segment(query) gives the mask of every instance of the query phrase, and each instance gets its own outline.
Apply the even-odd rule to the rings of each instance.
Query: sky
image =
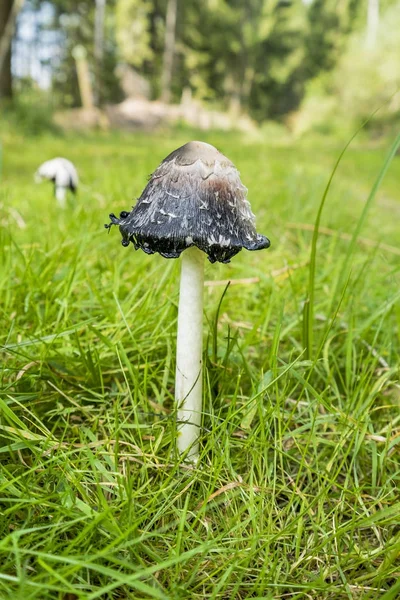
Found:
[[[38,12],[31,10],[28,3],[26,3],[18,18],[17,27],[17,32],[13,48],[13,58],[12,67],[14,75],[20,78],[28,77],[33,79],[37,82],[39,86],[45,89],[50,86],[52,65],[57,59],[59,52],[60,45],[58,32],[50,30],[42,29],[40,36],[40,42],[38,42],[36,34],[38,27],[42,27],[50,24],[53,16],[53,9],[50,4],[44,3]]]

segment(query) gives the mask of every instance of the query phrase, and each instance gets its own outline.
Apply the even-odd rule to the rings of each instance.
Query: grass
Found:
[[[0,447],[0,599],[221,599],[264,598],[322,599],[375,598],[395,600],[400,592],[399,402],[400,250],[398,243],[398,158],[394,158],[364,220],[363,210],[369,193],[382,170],[389,147],[367,149],[355,140],[345,154],[332,181],[321,219],[321,230],[310,266],[312,228],[328,180],[341,150],[333,140],[285,145],[210,133],[202,138],[217,145],[239,166],[260,231],[272,239],[270,251],[238,254],[229,265],[208,265],[205,300],[206,328],[205,410],[200,463],[195,469],[179,462],[174,453],[173,385],[179,263],[122,248],[117,230],[105,233],[108,212],[129,209],[153,169],[168,152],[198,134],[180,131],[161,135],[100,135],[26,138],[16,135],[3,138],[3,165],[0,192],[0,324],[1,348]],[[78,197],[62,215],[56,210],[49,185],[34,186],[32,176],[39,163],[56,155],[65,155],[77,163],[83,183]],[[303,323],[304,304],[309,296],[309,268],[313,268],[312,353],[305,353],[311,323]],[[359,243],[350,242],[362,218]]]

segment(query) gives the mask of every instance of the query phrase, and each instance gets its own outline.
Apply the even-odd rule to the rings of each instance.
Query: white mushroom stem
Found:
[[[182,259],[178,319],[176,375],[175,397],[177,405],[178,431],[178,449],[183,454],[189,447],[188,460],[196,461],[198,456],[198,439],[200,431],[202,411],[202,342],[204,267],[204,253],[194,246],[182,252]]]
[[[55,194],[57,202],[61,209],[66,207],[66,188],[61,186],[56,186],[55,190]]]

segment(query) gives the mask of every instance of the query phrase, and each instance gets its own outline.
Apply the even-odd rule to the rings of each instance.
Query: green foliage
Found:
[[[400,79],[397,66],[400,49],[400,39],[398,35],[400,24],[400,2],[396,0],[390,4],[381,19],[376,45],[371,48],[367,47],[366,32],[365,25],[353,32],[348,41],[347,47],[334,70],[329,73],[323,73],[309,84],[307,94],[298,119],[298,129],[303,130],[310,127],[323,128],[329,133],[340,128],[352,129],[360,124],[370,116],[372,112],[379,109],[378,113],[368,127],[378,130],[387,123],[387,129],[392,128],[394,123],[398,123],[400,115]]]
[[[166,6],[166,0],[116,0],[116,38],[121,59],[132,65],[151,82],[153,95],[157,97],[159,93],[164,45]]]
[[[361,22],[360,15],[365,4],[362,0],[346,0],[339,2],[335,0],[313,0],[308,11],[309,33],[305,41],[307,49],[305,67],[310,73],[314,77],[322,71],[330,71],[337,63],[346,45],[348,34],[358,27],[364,27],[366,15]]]
[[[163,599],[300,598],[347,600],[353,597],[394,599],[398,596],[400,485],[399,437],[400,253],[398,246],[398,158],[394,158],[365,218],[365,200],[385,162],[386,149],[352,145],[347,149],[332,180],[321,217],[321,228],[314,257],[314,339],[322,354],[315,365],[304,357],[302,307],[308,293],[312,228],[325,186],[341,150],[331,138],[298,144],[250,143],[248,139],[226,134],[205,136],[235,162],[248,189],[259,231],[271,236],[272,246],[267,252],[241,253],[228,265],[207,266],[205,338],[209,338],[205,379],[205,411],[201,461],[194,469],[180,463],[172,453],[175,434],[173,404],[175,335],[179,263],[122,248],[117,230],[104,232],[108,212],[128,209],[159,161],[175,147],[187,141],[187,131],[160,136],[120,135],[26,138],[6,137],[0,196],[0,332],[2,356],[0,374],[0,528],[0,597],[45,600],[73,597],[80,599],[153,598]],[[77,163],[82,182],[77,199],[70,197],[67,211],[57,211],[49,184],[33,185],[32,176],[41,159],[63,154]],[[335,291],[345,272],[346,288]],[[232,281],[215,316],[228,279]],[[356,244],[350,240],[354,232],[361,234]]]
[[[32,88],[30,86],[23,89],[19,85],[19,92],[16,100],[11,103],[4,102],[0,104],[1,113],[0,118],[0,132],[4,135],[24,132],[26,135],[35,136],[48,132],[57,133],[57,128],[54,124],[52,118],[53,107],[50,105],[48,95]]]
[[[154,60],[154,53],[151,44],[151,16],[153,5],[152,0],[118,0],[116,8],[116,17],[117,39],[121,51],[122,59],[136,67],[141,67],[147,62]]]
[[[303,4],[294,2],[282,3],[278,2],[270,16],[271,26],[268,36],[264,38],[259,48],[255,70],[255,82],[251,92],[250,105],[252,109],[252,113],[259,120],[263,120],[267,117],[272,118],[279,118],[296,108],[302,96],[305,77],[305,72],[303,66],[305,59],[305,40],[307,33],[307,27],[306,10]]]
[[[310,121],[321,130],[337,126],[338,122],[363,119],[372,94],[378,102],[388,98],[397,85],[396,65],[399,4],[397,0],[380,1],[381,12],[387,14],[382,23],[381,42],[374,52],[367,55],[363,38],[367,21],[366,3],[361,0],[315,0],[310,3],[292,0],[178,0],[172,83],[172,100],[179,103],[183,93],[230,112],[233,119],[243,112],[260,122],[273,119],[282,122],[299,108],[305,96],[299,121],[299,129],[308,127]],[[115,72],[115,65],[121,61],[129,63],[150,82],[153,99],[160,96],[163,65],[168,0],[109,0],[106,5],[105,57],[100,72],[103,102],[116,102],[122,98]],[[72,57],[72,50],[78,43],[86,47],[92,72],[95,66],[93,46],[95,3],[88,0],[51,0],[56,15],[52,27],[59,33],[60,53],[58,65],[54,70],[53,95],[57,104],[76,106],[80,104],[75,62]],[[30,11],[41,4],[41,0],[34,0],[26,5]]]
[[[91,71],[92,80],[94,84],[94,11],[95,3],[90,0],[75,0],[71,2],[64,0],[58,0],[53,3],[55,9],[53,22],[50,27],[59,33],[60,39],[60,54],[58,58],[58,67],[53,71],[52,88],[53,101],[56,105],[70,107],[80,106],[81,102],[73,50],[75,46],[80,45],[84,46],[88,54],[88,61]],[[104,59],[100,75],[101,102],[105,103],[114,102],[121,100],[121,93],[115,71],[117,60],[117,48],[115,38],[115,24],[114,1],[112,0],[106,3],[110,9],[106,12],[105,29]]]
[[[365,38],[361,32],[353,36],[346,53],[341,61],[335,74],[334,86],[338,99],[338,105],[341,111],[347,113],[352,119],[362,119],[369,115],[372,110],[382,106],[382,114],[396,114],[400,117],[400,97],[397,93],[400,87],[400,79],[398,67],[398,58],[400,54],[400,38],[398,34],[400,26],[400,2],[398,1],[389,8],[384,15],[380,24],[376,46],[360,53],[360,47],[365,46]],[[343,86],[343,81],[348,82]]]
[[[182,85],[189,85],[196,95],[209,100],[217,98],[233,110],[246,110],[262,120],[269,116],[275,117],[280,111],[273,103],[278,94],[277,89],[288,83],[298,69],[302,60],[301,41],[301,31],[305,21],[305,9],[302,4],[292,3],[285,5],[279,2],[267,0],[255,0],[245,3],[220,1],[197,4],[193,9],[189,9],[189,5],[185,6],[185,14],[182,18],[182,63],[184,70],[184,79]]]
[[[302,2],[284,2],[277,0],[258,0],[244,1],[210,0],[202,3],[189,0],[179,4],[173,88],[176,100],[180,99],[182,89],[189,88],[196,98],[215,103],[234,112],[247,111],[260,121],[283,116],[297,107],[303,95],[305,82],[320,71],[334,66],[344,45],[345,36],[351,31],[359,3],[355,0],[341,3],[339,10],[332,4],[326,5],[317,1],[308,9]],[[156,2],[149,0],[119,0],[117,7],[117,38],[122,56],[151,79],[156,92],[160,76],[166,11],[166,2]]]

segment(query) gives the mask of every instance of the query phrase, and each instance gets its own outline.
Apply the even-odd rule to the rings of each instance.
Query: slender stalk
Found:
[[[66,193],[67,191],[65,187],[57,186],[56,186],[55,190],[55,194],[57,202],[59,206],[59,207],[64,209],[66,206]]]
[[[190,448],[188,459],[196,462],[198,455],[198,438],[201,424],[202,404],[202,341],[204,266],[204,253],[195,247],[191,247],[182,253],[182,261],[178,319],[176,373],[175,399],[177,404],[178,432],[178,449],[182,453]]]

